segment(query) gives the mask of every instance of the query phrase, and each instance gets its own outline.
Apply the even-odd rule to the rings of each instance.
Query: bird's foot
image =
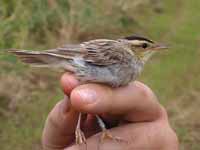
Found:
[[[85,145],[86,143],[86,138],[84,134],[80,128],[77,128],[75,132],[76,144],[80,144],[79,145],[84,143]]]

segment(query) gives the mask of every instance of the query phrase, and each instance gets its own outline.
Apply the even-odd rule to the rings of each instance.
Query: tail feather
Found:
[[[44,59],[46,56],[44,56],[42,52],[33,51],[19,50],[15,49],[13,50],[9,50],[8,52],[16,55],[22,62],[33,65],[36,64],[36,65],[38,64],[42,65],[43,64],[47,64],[46,60],[45,62]]]
[[[29,64],[35,67],[52,67],[61,68],[67,70],[71,72],[74,72],[74,69],[71,64],[72,60],[72,59],[67,57],[67,56],[50,53],[49,52],[31,51],[26,50],[10,49],[12,50],[8,50],[8,52],[14,54],[23,62],[27,64]]]

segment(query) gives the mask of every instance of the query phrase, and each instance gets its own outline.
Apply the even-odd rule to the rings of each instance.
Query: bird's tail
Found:
[[[72,59],[71,61],[69,58],[62,55],[50,53],[49,52],[35,51],[24,50],[14,49],[10,49],[12,50],[8,50],[8,52],[14,54],[23,62],[27,64],[29,64],[35,67],[52,67],[61,68],[71,72],[74,72],[74,69],[72,65],[71,64]]]

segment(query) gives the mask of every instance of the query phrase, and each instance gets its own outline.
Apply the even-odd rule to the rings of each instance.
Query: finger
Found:
[[[130,121],[136,121],[149,120],[153,119],[152,116],[155,117],[160,110],[160,106],[155,96],[151,90],[146,86],[140,82],[133,82],[126,86],[118,88],[111,88],[107,86],[95,84],[91,84],[81,85],[74,89],[72,92],[70,97],[72,106],[79,111],[87,112],[93,114],[100,114],[105,113],[115,115],[119,115],[126,114],[126,118]]]
[[[73,74],[70,73],[66,73],[62,75],[61,80],[60,79],[61,85],[63,90],[66,95],[70,95],[71,91],[77,86],[79,85],[79,81],[77,80]]]
[[[78,114],[76,111],[69,107],[69,100],[66,96],[66,98],[55,105],[55,106],[50,113],[46,121],[45,126],[43,132],[42,141],[44,148],[49,149],[58,149],[63,148],[70,144],[74,141],[74,134],[77,122]]]
[[[70,73],[66,73],[62,75],[61,80],[61,85],[65,94],[68,95],[70,95],[71,91],[77,86],[79,85],[79,83],[75,76],[76,75],[74,75]],[[97,125],[96,118],[94,116],[90,115],[88,115],[86,120],[84,121],[82,121],[81,126],[83,126],[83,129],[86,137],[88,137],[98,132],[99,132],[99,126]]]

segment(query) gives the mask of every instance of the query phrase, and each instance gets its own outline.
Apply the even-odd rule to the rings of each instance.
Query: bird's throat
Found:
[[[145,62],[149,60],[149,58],[156,52],[152,51],[146,51],[144,52],[137,52],[136,54],[138,58],[139,59],[145,63]]]

